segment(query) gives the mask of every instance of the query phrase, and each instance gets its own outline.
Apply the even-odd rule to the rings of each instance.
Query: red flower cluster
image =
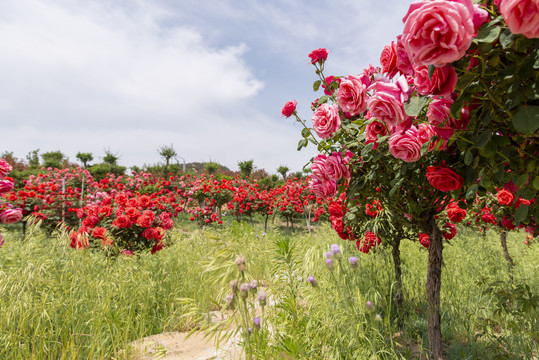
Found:
[[[366,254],[369,253],[370,249],[380,244],[381,240],[376,234],[366,230],[365,237],[363,240],[360,239],[356,241],[356,245],[359,251],[360,251]]]

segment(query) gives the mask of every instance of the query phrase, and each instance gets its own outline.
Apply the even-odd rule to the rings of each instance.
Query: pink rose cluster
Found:
[[[337,183],[341,178],[350,179],[351,174],[348,165],[350,160],[353,156],[353,152],[347,151],[344,155],[340,152],[334,152],[329,156],[322,154],[315,157],[312,166],[311,164],[312,177],[310,187],[318,198],[327,198],[333,196],[337,189]]]
[[[503,17],[511,32],[515,34],[522,34],[529,38],[539,38],[539,1],[535,0],[499,0],[498,6]]]
[[[5,197],[0,197],[0,222],[6,224],[13,223],[21,220],[22,216],[22,209],[14,209],[12,205],[5,202]],[[0,195],[11,191],[14,187],[13,181],[9,178],[7,176],[12,169],[12,167],[5,159],[1,158],[0,161]],[[3,241],[1,235],[0,236],[0,240]]]
[[[472,0],[451,0],[447,1],[437,0],[421,0],[412,3],[403,19],[404,27],[401,42],[411,62],[416,66],[424,66],[433,65],[437,67],[442,67],[462,58],[471,45],[472,39],[478,28],[488,20],[488,13],[478,6],[474,6]]]

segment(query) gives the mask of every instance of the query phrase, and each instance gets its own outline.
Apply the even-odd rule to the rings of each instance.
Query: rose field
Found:
[[[102,163],[91,165],[92,153],[77,153],[81,166],[72,163],[59,151],[38,155],[39,149],[29,153],[23,161],[6,152],[0,158],[0,359],[484,359],[539,359],[539,248],[538,244],[539,138],[539,0],[419,0],[411,3],[402,18],[403,32],[383,47],[378,64],[364,64],[353,74],[330,74],[331,51],[321,47],[304,56],[313,73],[313,100],[305,120],[297,100],[284,100],[280,118],[300,128],[297,150],[316,149],[315,155],[295,174],[282,164],[274,175],[253,167],[253,160],[239,161],[237,173],[215,162],[178,165],[170,161],[180,158],[172,145],[157,149],[165,164],[135,166],[129,171],[117,163],[119,157],[107,150]],[[201,337],[207,339],[212,355],[187,355],[187,347]],[[176,350],[155,338],[185,336]]]

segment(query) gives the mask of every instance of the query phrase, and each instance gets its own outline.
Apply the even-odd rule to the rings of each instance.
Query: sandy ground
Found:
[[[241,359],[241,348],[237,343],[237,339],[231,339],[217,348],[215,342],[204,338],[203,334],[199,333],[195,333],[186,339],[188,333],[174,332],[169,332],[148,337],[138,341],[134,345],[133,360],[155,360],[159,359],[172,360],[204,360],[215,359],[232,360]]]
[[[226,341],[222,342],[217,346],[216,342],[208,337],[204,337],[204,333],[195,332],[188,337],[188,332],[168,332],[147,337],[133,343],[131,355],[133,360],[155,360],[159,359],[170,360],[207,360],[211,359],[220,360],[232,360],[243,359],[242,354],[242,348],[238,345],[240,338],[239,334],[231,338]],[[218,311],[212,311],[211,315],[213,322],[223,321],[227,316]]]

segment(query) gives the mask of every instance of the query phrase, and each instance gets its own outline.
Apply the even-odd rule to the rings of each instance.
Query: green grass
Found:
[[[399,319],[392,302],[393,266],[389,250],[379,249],[367,255],[358,252],[354,243],[341,240],[326,226],[318,227],[312,236],[301,230],[291,234],[274,227],[264,236],[262,225],[232,222],[223,227],[198,231],[188,224],[181,224],[171,235],[171,245],[155,255],[145,254],[135,257],[110,258],[104,254],[70,249],[65,233],[48,238],[36,231],[23,242],[15,231],[5,233],[6,244],[0,250],[0,359],[104,359],[126,357],[128,344],[137,339],[166,331],[191,329],[198,325],[204,314],[223,305],[230,280],[239,276],[233,259],[241,253],[247,260],[246,279],[258,279],[270,295],[273,305],[266,308],[261,329],[254,332],[249,351],[261,358],[387,358],[414,358],[427,349],[425,289],[427,251],[418,244],[406,241],[401,246],[403,266],[404,309]],[[538,356],[536,309],[523,307],[528,297],[524,284],[532,295],[539,293],[539,245],[523,245],[524,234],[509,234],[509,250],[516,262],[513,287],[508,282],[508,274],[497,234],[491,231],[486,238],[465,229],[445,248],[442,291],[442,328],[447,359],[524,359]],[[344,257],[331,272],[325,266],[325,254],[333,242],[341,246]],[[366,300],[372,301],[383,319],[378,323],[365,307]],[[361,259],[358,270],[350,269],[347,258],[353,255]],[[315,276],[319,285],[313,288],[306,280],[309,275]],[[254,298],[247,300],[252,307]]]

